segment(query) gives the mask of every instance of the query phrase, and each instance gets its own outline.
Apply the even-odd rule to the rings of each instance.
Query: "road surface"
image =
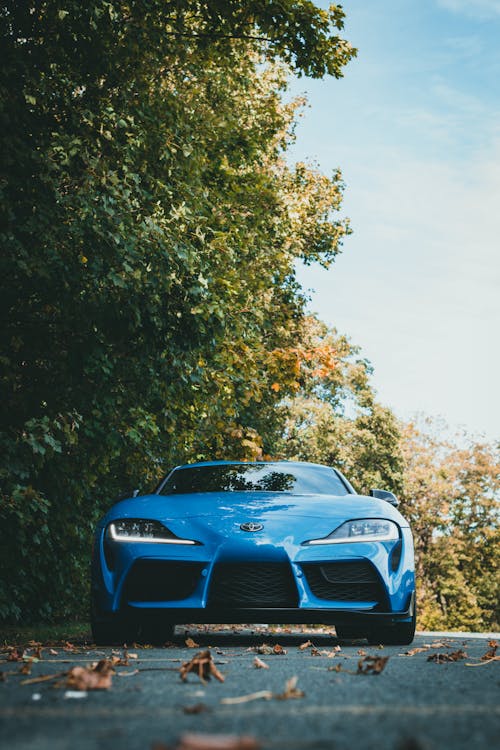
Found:
[[[154,748],[176,748],[185,732],[199,732],[200,749],[209,734],[251,735],[264,750],[290,749],[383,750],[478,750],[497,747],[500,731],[500,660],[491,657],[490,637],[472,635],[418,634],[411,647],[372,647],[362,641],[342,644],[326,632],[262,628],[238,631],[177,628],[174,644],[166,649],[129,647],[128,663],[115,665],[108,689],[82,691],[69,689],[67,673],[75,666],[86,667],[104,658],[123,658],[123,649],[86,647],[43,649],[36,661],[26,667],[26,660],[36,654],[35,646],[25,652],[23,661],[6,660],[23,654],[6,651],[0,655],[0,747],[11,750],[150,750]],[[196,673],[189,673],[183,683],[178,668],[207,648],[215,669],[224,676],[224,683],[213,677],[203,685]],[[190,636],[197,645],[190,648],[184,642]],[[256,657],[269,667],[256,667]],[[58,674],[55,679],[32,681]],[[490,660],[480,660],[489,650]]]

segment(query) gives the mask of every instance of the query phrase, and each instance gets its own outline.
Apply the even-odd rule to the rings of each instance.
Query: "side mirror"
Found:
[[[383,490],[377,489],[370,489],[370,496],[379,499],[383,500],[388,502],[395,507],[399,506],[399,502],[396,496],[391,492]]]

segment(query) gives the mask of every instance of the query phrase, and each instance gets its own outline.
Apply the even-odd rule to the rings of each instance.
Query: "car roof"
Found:
[[[270,464],[274,465],[295,466],[307,466],[319,468],[333,468],[325,465],[311,462],[292,461],[282,460],[267,460],[255,461],[233,460],[216,460],[212,461],[208,461],[191,463],[179,465],[174,468],[181,469],[195,467],[227,465],[265,465]]]

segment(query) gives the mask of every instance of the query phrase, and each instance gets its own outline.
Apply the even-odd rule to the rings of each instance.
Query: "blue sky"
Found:
[[[327,175],[340,166],[346,185],[343,214],[350,217],[354,234],[345,241],[343,252],[328,272],[318,267],[299,270],[299,280],[312,294],[311,308],[360,347],[375,368],[374,381],[380,400],[406,419],[417,412],[444,417],[452,428],[462,426],[489,439],[500,439],[500,257],[500,0],[344,0],[347,22],[344,36],[358,48],[358,58],[349,65],[342,80],[311,81],[303,78],[292,83],[292,93],[307,93],[309,104],[300,120],[291,158],[314,160]]]

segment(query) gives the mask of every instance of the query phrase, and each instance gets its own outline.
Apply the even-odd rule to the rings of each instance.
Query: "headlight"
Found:
[[[397,525],[392,521],[380,519],[358,519],[346,522],[336,529],[328,536],[320,539],[316,539],[305,542],[305,544],[312,545],[318,545],[347,542],[358,541],[368,542],[375,541],[386,541],[399,539],[399,530]]]
[[[107,535],[112,541],[119,542],[123,541],[130,542],[148,542],[174,544],[193,545],[199,544],[199,542],[192,540],[179,538],[160,522],[154,520],[136,519],[124,519],[110,523],[107,529]]]

